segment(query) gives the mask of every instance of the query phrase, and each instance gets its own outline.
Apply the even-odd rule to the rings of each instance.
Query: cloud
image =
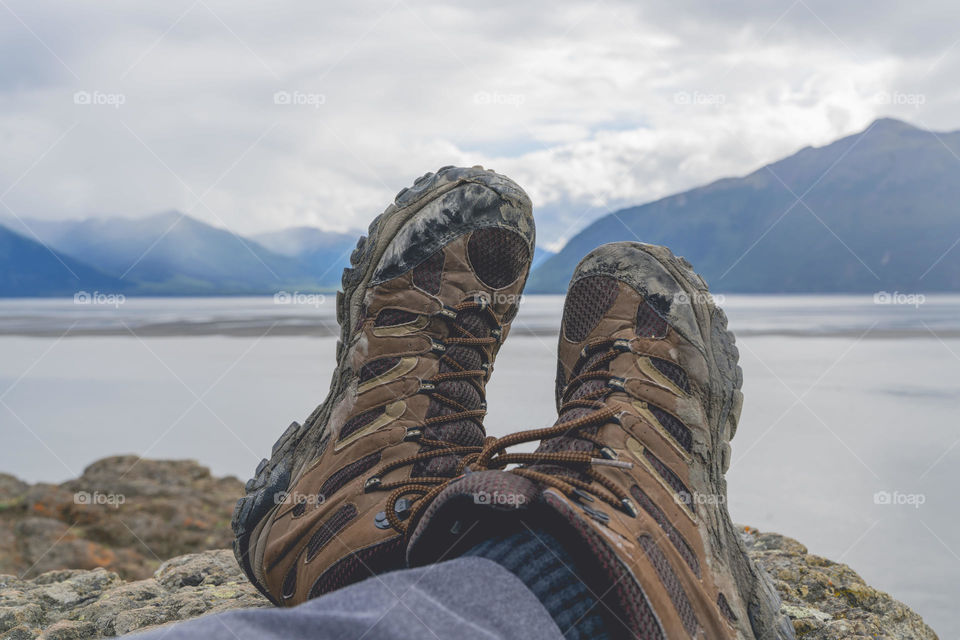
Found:
[[[305,224],[340,230],[361,228],[419,174],[446,164],[483,164],[513,176],[535,197],[540,241],[553,248],[611,208],[636,204],[728,175],[745,173],[808,144],[820,144],[863,128],[881,114],[940,129],[957,128],[958,34],[951,31],[960,9],[947,1],[902,3],[750,2],[730,6],[704,1],[683,4],[501,2],[467,5],[407,0],[314,5],[214,1],[63,3],[7,0],[0,28],[0,52],[7,62],[0,84],[0,195],[17,216],[46,218],[145,214],[173,208],[242,233]],[[920,100],[883,100],[884,95],[923,96]]]

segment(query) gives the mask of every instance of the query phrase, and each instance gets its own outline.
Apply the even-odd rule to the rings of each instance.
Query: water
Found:
[[[736,521],[796,537],[815,553],[850,564],[870,583],[912,606],[943,638],[960,635],[953,611],[960,568],[960,523],[953,493],[960,484],[960,297],[928,297],[922,305],[876,305],[871,297],[730,297],[723,301],[740,346],[746,399],[729,474],[730,509]],[[196,458],[217,473],[246,477],[289,421],[303,419],[326,394],[336,342],[332,300],[312,305],[283,305],[264,299],[130,299],[117,308],[58,300],[0,302],[0,469],[31,481],[60,481],[79,475],[85,465],[108,454],[133,453],[161,458]],[[490,386],[488,428],[493,435],[552,423],[556,336],[562,298],[532,295],[525,300]],[[886,496],[915,504],[882,504]]]

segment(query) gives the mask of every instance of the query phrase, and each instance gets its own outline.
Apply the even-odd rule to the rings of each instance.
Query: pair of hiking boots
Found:
[[[254,585],[277,605],[295,605],[384,571],[444,560],[519,521],[549,530],[583,564],[579,576],[611,612],[624,636],[647,638],[791,638],[793,634],[768,578],[750,561],[726,508],[725,474],[742,401],[738,354],[723,312],[713,304],[706,285],[686,261],[662,247],[632,242],[607,243],[587,255],[575,269],[565,302],[559,344],[556,395],[559,416],[555,426],[494,438],[484,436],[485,387],[515,314],[533,257],[535,230],[530,198],[509,178],[481,168],[443,168],[420,178],[375,220],[354,251],[336,304],[341,333],[329,396],[303,424],[292,423],[248,482],[233,518],[236,557]],[[508,446],[540,441],[536,452],[510,453]]]

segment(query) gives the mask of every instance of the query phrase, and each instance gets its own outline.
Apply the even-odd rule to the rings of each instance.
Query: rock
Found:
[[[62,620],[51,625],[44,630],[39,636],[42,640],[83,640],[88,638],[95,637],[96,630],[94,626],[88,622],[68,620]]]
[[[245,578],[228,549],[179,556],[164,563],[152,578],[125,583],[114,573],[99,569],[92,571],[52,571],[29,581],[8,576],[0,580],[0,640],[27,638],[102,638],[160,626],[214,612],[270,605]],[[773,577],[799,638],[807,640],[875,639],[936,640],[936,635],[914,612],[884,593],[871,588],[850,568],[810,554],[798,542],[777,534],[748,530],[745,534],[752,555]]]
[[[271,605],[246,579],[227,546],[231,541],[229,519],[234,501],[243,489],[237,479],[213,479],[207,469],[193,462],[141,460],[131,455],[104,459],[88,467],[81,478],[61,485],[27,485],[10,476],[0,475],[0,571],[18,575],[0,575],[0,640],[47,638],[51,640],[83,640],[113,636],[150,629],[210,613]],[[743,536],[752,557],[771,575],[800,640],[839,640],[843,639],[936,640],[937,636],[915,612],[886,594],[870,587],[849,567],[812,554],[799,542],[781,535],[743,528]],[[74,502],[74,494],[81,492],[125,498],[80,504]]]
[[[745,527],[744,537],[751,555],[772,577],[783,601],[783,609],[792,619],[798,639],[811,640],[869,639],[884,638],[903,640],[936,640],[937,636],[916,613],[890,596],[867,585],[859,575],[849,567],[809,553],[803,545],[794,540],[775,533],[763,533]]]
[[[142,459],[135,456],[114,456],[92,463],[79,478],[57,485],[42,483],[29,485],[9,475],[0,474],[0,573],[33,576],[56,569],[90,569],[104,567],[127,579],[149,578],[164,559],[188,553],[227,546],[232,542],[229,522],[235,502],[243,493],[243,484],[235,478],[213,478],[207,468],[193,461],[167,461]]]
[[[195,617],[206,613],[270,605],[244,577],[230,550],[222,549],[181,556],[164,563],[152,578],[134,581],[122,581],[117,574],[101,568],[90,571],[53,571],[28,580],[19,580],[10,576],[0,579],[0,640],[11,640],[16,638],[83,639],[110,637]]]

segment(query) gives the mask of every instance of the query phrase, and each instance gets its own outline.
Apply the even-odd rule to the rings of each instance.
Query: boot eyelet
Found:
[[[579,488],[575,488],[573,492],[575,496],[576,496],[581,500],[589,502],[595,502],[595,498],[591,495],[585,491]]]
[[[383,530],[390,529],[391,525],[384,511],[381,511],[376,514],[374,521],[375,526],[379,529]]]
[[[400,498],[395,502],[394,509],[395,513],[401,521],[407,519],[410,515],[413,504],[411,500],[406,498]]]

